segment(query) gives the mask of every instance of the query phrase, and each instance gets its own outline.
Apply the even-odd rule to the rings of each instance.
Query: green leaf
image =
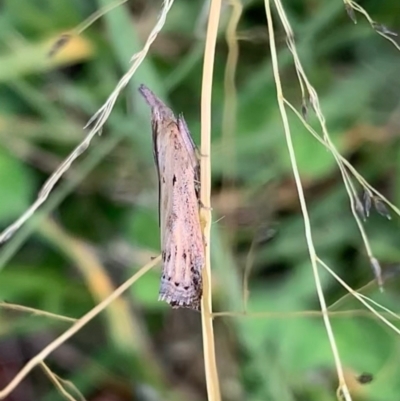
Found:
[[[33,178],[26,167],[19,161],[6,153],[4,149],[0,149],[0,223],[8,222],[14,219],[24,212],[29,205],[32,199],[33,185]]]

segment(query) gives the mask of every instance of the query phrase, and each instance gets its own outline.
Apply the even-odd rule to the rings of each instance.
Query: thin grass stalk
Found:
[[[17,304],[14,304],[6,302],[0,302],[0,308],[30,314],[34,316],[39,316],[70,323],[74,323],[77,319],[62,315],[53,313],[47,311],[29,307]]]
[[[78,396],[80,401],[87,401],[84,397],[79,391],[71,382],[63,380],[57,375],[53,372],[51,370],[43,361],[40,365],[45,373],[53,384],[62,397],[70,401],[79,401],[71,395],[63,385],[63,382],[73,388],[73,389],[76,393]]]
[[[24,366],[15,376],[8,385],[3,388],[0,392],[0,399],[3,399],[9,395],[20,383],[34,368],[42,363],[45,359],[49,355],[61,345],[75,334],[81,329],[90,321],[104,310],[112,302],[125,292],[135,282],[157,264],[162,260],[160,254],[159,256],[144,266],[129,279],[127,280],[113,292],[110,296],[93,308],[77,321],[67,330],[48,345],[45,348],[29,361]]]
[[[150,47],[163,27],[165,23],[167,16],[173,4],[174,0],[165,0],[160,14],[156,24],[147,39],[142,49],[131,57],[131,65],[127,71],[120,80],[115,88],[101,108],[94,114],[85,127],[93,126],[90,131],[83,140],[70,154],[53,173],[47,180],[39,192],[37,198],[25,212],[13,223],[0,233],[0,243],[7,241],[28,220],[47,199],[53,190],[54,187],[64,174],[71,166],[74,161],[87,150],[94,137],[99,134],[111,113],[114,106],[121,92],[127,85],[137,69],[146,57]]]
[[[221,8],[221,0],[212,0],[210,6],[203,63],[203,70],[201,96],[201,201],[204,206],[201,211],[201,216],[205,245],[205,265],[203,271],[203,292],[201,313],[205,370],[208,401],[221,401],[219,381],[216,362],[212,312],[212,290],[210,256],[211,212],[210,200],[211,194],[211,107],[213,74],[215,51]]]
[[[335,362],[339,383],[339,388],[343,397],[347,401],[351,401],[351,397],[346,383],[343,369],[335,339],[327,310],[327,307],[319,275],[316,250],[313,242],[311,224],[309,217],[308,210],[300,177],[297,165],[296,157],[292,141],[289,123],[284,103],[284,97],[280,77],[275,40],[273,22],[270,3],[269,0],[265,0],[265,7],[269,33],[271,57],[273,72],[277,93],[277,99],[284,129],[285,136],[292,168],[304,221],[305,229],[305,234],[314,276],[318,298],[320,303],[324,322]],[[275,0],[276,4],[281,2]]]

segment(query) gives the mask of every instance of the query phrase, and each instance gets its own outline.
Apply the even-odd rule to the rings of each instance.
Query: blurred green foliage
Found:
[[[213,196],[212,256],[215,311],[243,311],[242,283],[245,266],[250,266],[248,312],[272,312],[272,316],[215,318],[217,353],[223,400],[334,400],[337,381],[332,354],[321,316],[291,316],[288,312],[319,309],[300,210],[278,108],[271,68],[263,0],[243,1],[244,9],[239,27],[240,55],[237,76],[238,109],[233,149],[226,149],[221,137],[224,94],[223,80],[227,51],[224,33],[229,16],[229,4],[224,7],[217,49],[213,93],[213,135],[212,142]],[[199,107],[204,29],[203,2],[176,0],[165,26],[146,59],[118,101],[101,136],[95,139],[88,151],[77,160],[38,213],[0,250],[0,298],[6,301],[76,318],[81,316],[159,252],[156,174],[152,157],[149,111],[137,92],[138,84],[145,83],[177,112],[183,112],[196,142],[200,131]],[[158,15],[162,1],[132,0],[102,17],[52,59],[46,56],[52,42],[111,1],[45,0],[4,0],[0,10],[0,224],[5,229],[32,203],[42,184],[85,135],[82,127],[102,105],[128,67],[131,56],[141,48]],[[302,0],[283,4],[295,33],[298,51],[308,77],[318,91],[332,140],[363,176],[395,204],[400,205],[399,108],[398,97],[400,54],[389,42],[377,35],[359,14],[357,26],[351,22],[341,1]],[[206,399],[199,313],[175,310],[157,301],[159,268],[143,276],[125,296],[47,359],[53,371],[72,381],[89,400],[201,400]],[[304,128],[294,114],[290,113],[293,140],[309,207],[317,253],[354,289],[374,280],[335,159]],[[400,391],[399,336],[365,312],[332,316],[334,331],[354,400],[396,400]],[[27,360],[68,327],[69,323],[21,312],[1,310],[0,381],[3,388]],[[398,215],[388,221],[373,211],[365,226],[373,251],[389,278],[382,294],[372,282],[364,293],[396,312],[400,294],[397,275],[400,256]],[[276,25],[281,71],[287,97],[301,110],[300,88],[278,19]],[[27,378],[13,394],[16,400],[55,400],[61,398],[40,370]],[[400,31],[399,15],[394,2],[365,0],[361,3],[374,20]],[[323,269],[320,273],[328,303],[332,304],[348,293]],[[333,310],[344,311],[362,307],[348,295]],[[371,384],[361,386],[355,378],[366,371],[375,377]],[[228,166],[233,173],[228,187],[222,178]],[[234,165],[227,166],[227,154],[234,150]],[[309,109],[309,122],[317,128],[317,119]]]

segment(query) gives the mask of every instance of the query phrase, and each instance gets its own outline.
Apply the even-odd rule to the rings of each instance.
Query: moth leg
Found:
[[[199,159],[203,157],[209,157],[209,155],[204,154],[203,155],[197,147],[196,150],[196,155]]]
[[[202,201],[199,198],[198,202],[200,207],[201,208],[208,211],[213,211],[213,208],[212,207],[208,207],[204,205]]]

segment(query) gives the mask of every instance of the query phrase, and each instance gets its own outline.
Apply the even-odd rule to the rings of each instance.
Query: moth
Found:
[[[184,307],[199,310],[202,293],[202,270],[205,260],[203,235],[200,220],[200,202],[199,198],[200,182],[200,167],[195,145],[182,114],[176,118],[173,112],[149,89],[142,84],[138,89],[150,107],[152,116],[151,121],[153,144],[153,153],[157,170],[159,183],[159,219],[162,255],[162,274],[159,295],[159,299],[168,302],[173,308]]]

